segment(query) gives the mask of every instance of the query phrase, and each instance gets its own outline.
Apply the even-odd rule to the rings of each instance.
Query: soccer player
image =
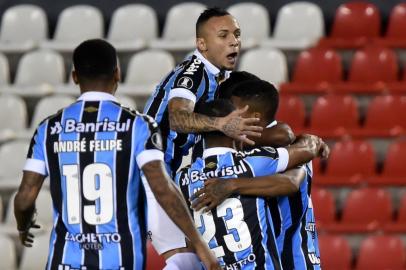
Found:
[[[252,195],[257,192],[262,192],[262,196],[268,196],[283,193],[295,192],[304,174],[302,170],[298,169],[291,175],[279,176],[280,181],[284,176],[285,180],[278,183],[258,181],[254,178],[241,182],[239,177],[251,177],[269,175],[284,171],[295,167],[299,164],[308,161],[317,156],[322,144],[321,140],[314,136],[303,137],[295,144],[287,148],[260,147],[238,152],[233,147],[234,141],[220,132],[214,132],[203,133],[206,147],[202,158],[197,159],[192,165],[181,170],[176,177],[176,181],[187,201],[194,198],[194,194],[205,185],[209,178],[220,177],[223,183],[229,182],[233,187],[246,187],[245,192],[227,197],[223,202],[210,212],[200,210],[193,212],[196,225],[204,238],[218,258],[224,269],[282,269],[274,236],[271,216],[264,198]],[[230,101],[220,99],[206,104],[201,112],[211,117],[220,117],[227,114],[235,108]],[[220,187],[218,192],[222,192]]]
[[[97,39],[83,42],[75,50],[73,54],[74,70],[72,74],[75,83],[79,84],[81,95],[76,102],[52,115],[40,123],[31,142],[21,184],[14,201],[17,226],[22,244],[28,247],[32,246],[33,236],[30,229],[37,227],[34,216],[35,208],[35,201],[45,177],[49,175],[50,187],[54,212],[54,225],[52,230],[47,265],[47,269],[145,269],[146,223],[145,213],[146,209],[144,189],[140,177],[141,169],[163,208],[190,240],[196,252],[206,267],[210,269],[220,269],[216,260],[195,228],[181,194],[167,174],[164,166],[161,148],[161,137],[155,121],[150,117],[131,110],[120,105],[114,96],[120,77],[116,51],[109,43]]]
[[[306,174],[306,178],[300,186],[299,191],[292,195],[288,196],[280,196],[276,198],[271,198],[269,204],[272,213],[273,221],[282,263],[284,269],[320,269],[320,258],[314,214],[310,194],[311,190],[312,174],[311,162],[302,166]],[[266,82],[258,80],[256,81],[252,80],[239,83],[233,84],[232,97],[233,103],[238,107],[250,106],[246,116],[259,117],[261,120],[259,124],[265,128],[261,138],[256,139],[256,145],[269,145],[273,143],[272,133],[271,129],[267,128],[269,123],[274,122],[274,116],[277,106],[269,106],[269,104],[278,104],[278,92],[272,85]],[[206,187],[199,191],[198,195],[203,194],[195,203],[197,209],[204,206],[203,201],[210,206],[208,209],[214,207],[230,194],[225,187],[222,193],[216,192],[219,188],[217,187],[223,185],[221,179],[213,179],[206,182]],[[322,157],[327,157],[329,152],[328,146],[324,145],[321,153]],[[254,195],[260,196],[261,192]]]
[[[255,125],[258,119],[245,119],[240,116],[247,109],[237,110],[224,117],[209,117],[194,112],[195,107],[217,98],[217,85],[224,80],[235,67],[240,51],[241,42],[240,38],[241,32],[237,20],[226,11],[216,8],[212,8],[204,11],[199,17],[196,23],[196,50],[192,56],[179,65],[162,80],[145,106],[144,113],[154,118],[160,127],[162,134],[165,157],[164,158],[169,173],[174,176],[181,163],[183,157],[195,143],[195,133],[215,130],[220,131],[233,138],[252,144],[252,140],[247,138],[246,134],[253,137],[261,135],[262,128]],[[155,211],[149,211],[148,222],[148,227],[153,245],[159,254],[163,255],[167,260],[166,270],[181,268],[182,269],[191,270],[191,267],[181,266],[186,262],[197,261],[194,254],[186,246],[185,237],[163,212],[146,184],[148,207]]]

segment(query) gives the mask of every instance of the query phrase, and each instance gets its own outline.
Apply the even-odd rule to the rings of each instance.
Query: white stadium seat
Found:
[[[0,148],[0,178],[13,178],[17,177],[18,178],[22,176],[22,170],[25,163],[26,158],[29,146],[29,140],[17,140],[2,144]]]
[[[5,55],[0,53],[0,86],[4,86],[9,84],[10,82],[10,69],[8,60]]]
[[[32,270],[45,269],[46,264],[48,255],[49,245],[50,233],[44,233],[34,238],[33,248],[24,248],[23,252],[20,265],[19,270]]]
[[[4,94],[0,96],[0,141],[14,138],[18,132],[26,129],[27,123],[27,111],[25,102],[22,98],[14,95],[8,95]]]
[[[1,269],[8,270],[12,270],[16,269],[16,266],[17,258],[15,246],[13,242],[14,241],[5,235],[1,234],[0,235],[0,251],[1,249],[0,255]]]

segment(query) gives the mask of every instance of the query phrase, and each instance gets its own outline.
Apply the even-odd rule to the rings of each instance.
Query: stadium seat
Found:
[[[350,192],[344,203],[343,211],[341,220],[339,223],[328,226],[328,232],[353,233],[359,233],[375,231],[382,228],[386,224],[390,223],[393,215],[393,210],[390,193],[384,189],[374,188],[360,188]]]
[[[38,6],[26,4],[9,7],[4,13],[1,21],[0,36],[0,51],[8,53],[23,53],[33,49],[38,46],[40,42],[44,41],[48,35],[48,24],[47,17],[43,9]]]
[[[57,95],[53,95],[55,96],[50,96],[42,98],[36,105],[32,120],[30,125],[32,130],[36,128],[39,123],[47,117],[54,114],[61,109],[68,106],[76,101],[73,97],[69,96]]]
[[[315,134],[323,138],[339,137],[348,134],[353,130],[359,129],[359,123],[358,105],[356,99],[349,95],[328,95],[317,98],[312,109],[310,124],[310,129],[312,134]]]
[[[24,248],[23,252],[20,265],[19,270],[32,270],[45,269],[46,264],[48,255],[49,245],[50,234],[48,232],[40,235],[36,236],[32,248]]]
[[[151,41],[150,48],[167,50],[172,51],[191,51],[195,46],[195,24],[200,14],[205,10],[206,6],[200,3],[194,2],[182,2],[171,7],[167,14],[164,26],[162,38]]]
[[[371,45],[359,50],[354,54],[349,71],[349,77],[347,81],[334,86],[336,93],[374,93],[372,94],[383,92],[388,88],[387,83],[393,83],[398,81],[399,71],[397,56],[393,50],[379,46]]]
[[[406,97],[404,96],[384,95],[386,96],[377,96],[371,100],[369,104],[367,109],[365,123],[362,131],[365,136],[369,135],[370,136],[382,137],[393,136],[397,136],[405,133],[406,125],[406,121],[404,117],[400,117],[398,116],[403,115],[406,109]]]
[[[351,265],[352,255],[351,248],[348,242],[345,237],[338,235],[319,235],[318,237],[320,250],[321,260],[321,264],[323,269],[330,270],[352,270]]]
[[[17,140],[18,141],[13,141],[5,143],[0,146],[0,177],[5,179],[9,178],[20,177],[22,176],[22,171],[26,158],[28,150],[29,145],[29,141]]]
[[[388,25],[385,36],[381,38],[379,38],[374,42],[376,42],[384,46],[398,48],[406,48],[406,3],[400,3],[394,6],[389,16],[389,20]]]
[[[1,234],[0,235],[0,250],[1,250],[0,254],[1,268],[7,270],[14,270],[18,268],[16,268],[17,262],[17,256],[15,246],[12,239],[11,239],[5,235]]]
[[[280,95],[279,106],[277,111],[276,118],[278,120],[286,123],[293,129],[295,133],[300,133],[304,129],[305,121],[305,107],[304,103],[300,97],[291,95]]]
[[[151,270],[162,269],[164,268],[166,264],[164,258],[158,255],[158,254],[155,250],[151,242],[151,241],[148,240],[147,243],[147,257],[146,270]]]
[[[300,53],[297,59],[293,70],[292,81],[281,85],[281,92],[298,94],[315,93],[317,94],[331,92],[331,84],[340,82],[343,78],[343,70],[342,61],[340,55],[332,49],[316,47]]]
[[[50,84],[55,85],[63,83],[65,74],[65,71],[63,57],[59,54],[53,51],[43,50],[39,50],[37,51],[29,52],[23,56],[18,66],[15,82],[16,86],[29,86],[45,84]]]
[[[13,95],[7,95],[3,94],[5,95],[0,95],[0,141],[15,138],[17,134],[26,128],[27,124],[27,111],[25,103],[23,99],[17,96]]]
[[[406,253],[401,238],[396,236],[382,235],[377,235],[373,236],[370,236],[363,240],[360,247],[358,258],[355,270],[387,269],[394,269],[398,270],[405,269]]]
[[[92,38],[102,38],[103,36],[104,23],[102,14],[98,8],[86,5],[77,5],[66,8],[62,11],[58,18],[54,38],[53,40],[49,40],[41,43],[41,47],[55,50],[63,52],[70,52],[83,41]]]
[[[315,214],[316,220],[316,227],[321,228],[326,224],[331,224],[335,222],[336,209],[335,204],[334,196],[330,191],[326,189],[316,188],[312,188],[311,197]]]
[[[115,10],[112,16],[110,26],[107,37],[108,41],[112,43],[119,52],[137,51],[146,47],[150,41],[157,38],[158,34],[158,19],[154,9],[144,4],[127,4]]]
[[[171,54],[162,50],[146,50],[132,56],[129,62],[126,77],[123,84],[119,88],[120,93],[132,96],[149,96],[162,79],[168,73],[174,68],[175,62]]]
[[[384,228],[385,233],[403,233],[403,235],[406,231],[406,193],[403,193],[403,195],[400,200],[398,206],[397,217],[394,221],[394,222],[386,224]]]
[[[251,2],[245,2],[232,5],[227,10],[230,14],[236,18],[242,30],[241,38],[244,49],[249,49],[257,45],[262,41],[267,38],[270,32],[270,20],[269,15],[267,9],[263,6],[257,3]]]
[[[287,50],[302,50],[311,47],[317,43],[320,38],[324,36],[324,20],[323,13],[320,7],[314,3],[304,2],[296,2],[285,4],[279,11],[277,15],[273,37],[263,42],[261,46],[266,47],[277,48]]]
[[[376,160],[374,150],[372,146],[369,142],[360,140],[345,140],[343,141],[339,141],[332,147],[325,174],[317,176],[315,181],[319,185],[335,186],[336,185],[347,185],[349,186],[358,184],[366,178],[368,177],[375,176],[376,164]]]
[[[9,84],[10,82],[10,70],[9,63],[5,55],[4,54],[0,54],[0,86],[5,86]],[[1,89],[0,91],[1,93]]]
[[[322,46],[338,48],[344,49],[360,47],[364,46],[374,38],[378,37],[380,33],[381,21],[381,16],[378,8],[374,4],[366,2],[355,1],[340,5],[336,11],[331,33],[329,37],[320,40],[319,44]]]
[[[282,83],[287,80],[287,65],[286,58],[282,52],[278,50],[274,49],[267,49],[261,48],[259,49],[253,49],[246,52],[241,56],[239,68],[238,69],[242,71],[247,71],[252,73],[264,80],[266,80],[272,83],[277,87]]]

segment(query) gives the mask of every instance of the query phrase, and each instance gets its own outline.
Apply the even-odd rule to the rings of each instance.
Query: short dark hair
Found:
[[[219,95],[219,98],[230,99],[232,95],[233,90],[235,89],[237,85],[245,81],[254,80],[260,80],[260,78],[253,74],[245,71],[235,71],[231,73],[229,78],[219,85],[218,91]]]
[[[213,17],[220,17],[228,15],[230,15],[230,13],[225,10],[218,7],[212,7],[203,11],[198,18],[196,24],[196,37],[200,37],[200,33],[202,25],[206,23],[207,21]]]
[[[96,79],[108,80],[112,79],[116,70],[117,66],[117,56],[115,48],[109,43],[101,39],[91,39],[83,42],[77,47],[75,49],[73,53],[73,61],[74,69],[79,79],[95,80]]]
[[[222,117],[226,116],[236,109],[235,107],[230,100],[222,99],[217,99],[200,105],[196,110],[197,113],[205,115],[211,117]],[[212,132],[208,132],[201,134],[205,137],[206,136],[225,136],[222,132],[218,131],[210,131]]]
[[[249,80],[238,84],[234,89],[232,95],[238,97],[250,106],[250,110],[257,110],[263,113],[267,121],[271,122],[275,120],[275,115],[278,108],[279,102],[279,95],[278,91],[273,84],[263,80]]]

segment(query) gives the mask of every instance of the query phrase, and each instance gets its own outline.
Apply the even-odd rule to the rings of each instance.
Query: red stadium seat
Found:
[[[325,189],[317,188],[313,188],[312,191],[311,197],[315,214],[317,227],[322,228],[324,224],[330,224],[335,222],[335,218],[336,210],[334,198],[333,194],[329,190]]]
[[[311,131],[310,133],[315,134],[321,137],[338,137],[347,134],[352,130],[359,129],[359,118],[357,101],[351,96],[347,95],[348,96],[326,95],[318,98],[314,104],[312,109],[310,125]]]
[[[357,140],[350,140],[346,141],[339,141],[332,147],[325,174],[315,178],[315,182],[319,185],[354,185],[358,184],[366,177],[370,177],[375,175],[375,165],[376,163],[375,154],[372,146],[369,142]]]
[[[350,68],[348,81],[335,85],[334,90],[338,93],[380,93],[388,89],[388,83],[398,83],[399,68],[396,54],[393,50],[378,46],[372,45],[357,51],[353,56]]]
[[[386,225],[384,229],[386,233],[406,233],[406,193],[404,193],[401,199],[399,204],[398,213],[396,221]]]
[[[300,133],[304,129],[305,119],[305,107],[303,102],[300,97],[295,96],[285,95],[281,95],[280,98],[279,105],[276,117],[277,120],[285,122],[293,129],[295,133]]]
[[[351,264],[352,254],[350,246],[347,240],[343,236],[337,235],[321,235],[318,237],[319,243],[321,260],[321,264],[323,269],[330,270],[351,270]]]
[[[357,261],[356,270],[386,269],[396,270],[400,270],[405,269],[406,253],[402,241],[399,237],[382,235],[383,236],[370,236],[362,241],[359,252]]]
[[[371,39],[380,36],[381,16],[378,8],[373,4],[365,2],[359,2],[355,1],[353,2],[347,3],[340,5],[336,11],[331,34],[329,38],[320,40],[320,45],[338,48],[349,48],[362,47]]]
[[[157,253],[154,248],[151,242],[149,241],[147,241],[147,258],[146,269],[149,270],[153,270],[162,269],[164,268],[166,264],[164,258]]]
[[[398,3],[392,10],[390,14],[389,19],[388,25],[385,37],[377,39],[377,43],[378,43],[384,46],[399,48],[406,48],[406,3]]]
[[[363,130],[364,135],[375,136],[379,137],[392,136],[397,136],[405,132],[406,124],[406,118],[402,116],[406,110],[406,96],[398,96],[386,95],[384,96],[378,96],[373,99],[370,103],[367,110],[365,124]]]
[[[316,47],[303,52],[299,55],[294,68],[292,82],[283,84],[281,86],[281,92],[292,93],[324,93],[329,91],[330,85],[332,83],[336,83],[341,81],[343,77],[343,69],[340,55],[332,49]]]
[[[386,224],[391,223],[393,209],[390,195],[386,190],[377,188],[361,188],[350,192],[344,203],[343,212],[341,222],[332,225],[328,227],[328,231],[341,233],[348,232],[352,233],[361,232],[367,232],[374,231],[381,228]]]

